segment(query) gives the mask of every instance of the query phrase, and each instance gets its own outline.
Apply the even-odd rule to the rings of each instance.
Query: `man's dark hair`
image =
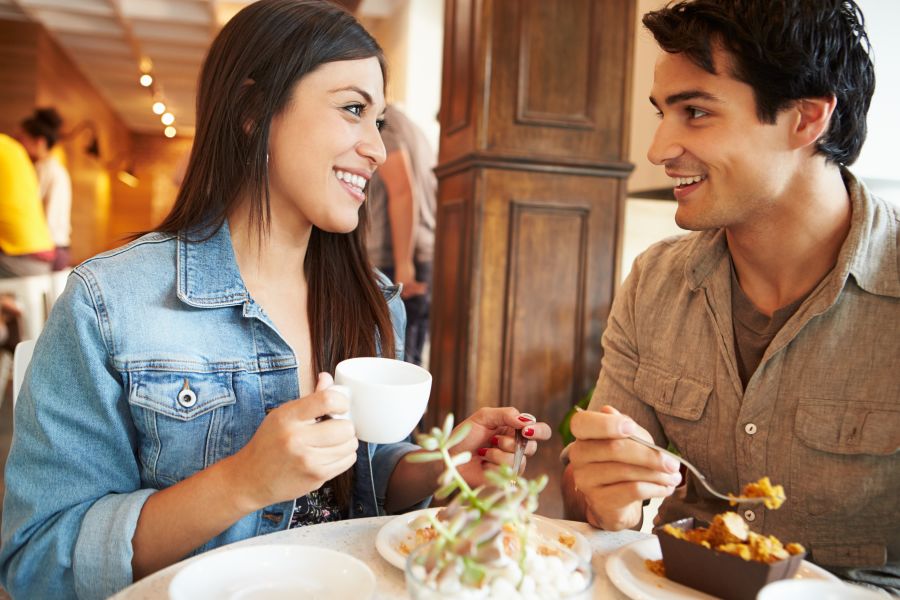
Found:
[[[46,140],[47,149],[51,149],[59,139],[61,126],[63,121],[61,117],[54,107],[37,108],[33,115],[25,119],[21,123],[22,127],[28,135],[35,139],[42,137]]]
[[[700,68],[716,74],[712,51],[719,46],[731,56],[731,76],[753,87],[759,121],[774,124],[778,112],[800,99],[835,95],[837,101],[828,132],[817,141],[817,151],[836,164],[849,165],[856,160],[867,135],[866,118],[875,84],[874,70],[862,12],[853,0],[686,0],[644,15],[643,22],[663,50],[669,53],[682,53]]]

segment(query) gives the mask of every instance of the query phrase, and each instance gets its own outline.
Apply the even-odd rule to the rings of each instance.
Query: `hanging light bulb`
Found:
[[[150,87],[153,82],[153,76],[148,73],[143,73],[139,79],[140,85],[144,87]]]
[[[165,125],[171,125],[174,123],[175,119],[174,115],[170,112],[165,112],[161,117],[161,122]]]
[[[152,110],[154,114],[161,115],[166,111],[166,106],[164,102],[160,101],[155,101],[152,106]]]
[[[168,138],[173,138],[176,136],[177,132],[176,128],[173,126],[167,126],[164,131],[164,135]]]

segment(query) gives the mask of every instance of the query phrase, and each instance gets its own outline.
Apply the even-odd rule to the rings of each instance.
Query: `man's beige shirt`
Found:
[[[731,310],[731,268],[724,230],[700,232],[660,242],[638,257],[613,306],[603,339],[604,359],[591,409],[610,404],[645,426],[660,446],[671,443],[722,491],[738,492],[743,485],[765,476],[785,486],[787,501],[780,510],[770,511],[756,505],[731,508],[744,514],[753,530],[804,544],[816,563],[837,566],[900,564],[900,263],[898,209],[872,195],[848,173],[844,173],[852,201],[852,225],[833,271],[817,286],[772,341],[744,391],[736,367]],[[708,517],[729,508],[689,481],[662,505],[657,523],[685,516]]]

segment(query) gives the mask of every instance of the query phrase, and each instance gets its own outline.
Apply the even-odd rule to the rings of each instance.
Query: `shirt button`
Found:
[[[362,513],[364,512],[364,508],[362,503],[357,503],[356,506],[356,511],[360,513]]]
[[[756,517],[755,512],[749,509],[744,511],[743,515],[746,521],[751,522],[755,521]]]
[[[754,435],[757,431],[757,426],[753,423],[747,423],[744,428],[745,432],[749,435]]]

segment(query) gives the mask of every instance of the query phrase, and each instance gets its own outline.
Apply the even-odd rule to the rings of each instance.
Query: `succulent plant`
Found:
[[[426,451],[407,457],[412,462],[443,461],[446,467],[441,476],[435,498],[441,500],[456,494],[447,506],[436,514],[427,513],[412,523],[413,528],[432,526],[437,534],[426,552],[420,554],[427,577],[439,586],[452,582],[477,588],[493,573],[507,572],[511,557],[515,558],[520,586],[524,578],[527,541],[531,526],[531,518],[538,505],[538,496],[547,484],[546,474],[533,481],[520,476],[506,464],[485,471],[487,483],[473,490],[456,468],[472,459],[469,451],[451,455],[450,450],[467,436],[471,428],[467,423],[453,433],[454,418],[450,413],[441,428],[435,427],[429,433],[417,435],[417,442]]]

